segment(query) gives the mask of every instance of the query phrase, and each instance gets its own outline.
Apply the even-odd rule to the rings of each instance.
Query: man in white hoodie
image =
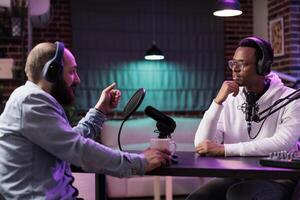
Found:
[[[206,112],[197,130],[194,141],[196,150],[200,155],[219,156],[256,156],[267,155],[272,152],[297,150],[297,141],[300,136],[300,122],[299,117],[300,107],[299,100],[293,101],[268,117],[264,120],[257,122],[252,121],[254,115],[274,104],[278,100],[292,93],[294,90],[283,85],[283,84],[276,74],[270,73],[273,60],[273,51],[269,43],[257,37],[249,37],[241,40],[236,50],[232,60],[228,62],[229,67],[232,71],[232,76],[233,80],[228,80],[224,81],[219,92]],[[247,199],[264,200],[268,199],[277,200],[281,200],[290,198],[297,181],[289,180],[257,180],[225,178],[215,178],[202,187],[190,194],[188,200],[200,199],[203,200],[212,200],[221,199],[234,200],[238,199],[249,200]]]

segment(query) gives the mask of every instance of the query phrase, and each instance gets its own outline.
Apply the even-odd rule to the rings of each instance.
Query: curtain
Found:
[[[116,111],[122,111],[127,102],[137,89],[146,88],[146,96],[139,110],[143,110],[146,106],[150,105],[163,111],[202,111],[207,109],[223,80],[224,73],[223,64],[224,59],[223,44],[223,22],[212,15],[215,1],[207,0],[189,0],[185,1],[177,0],[130,0],[126,1],[118,0],[105,1],[101,0],[87,0],[83,1],[72,1],[72,11],[73,51],[77,59],[79,73],[81,80],[76,104],[79,109],[84,110],[94,106],[104,88],[115,81],[122,93],[122,99]],[[153,40],[163,52],[166,58],[162,61],[147,61],[143,59],[145,51],[150,48]]]

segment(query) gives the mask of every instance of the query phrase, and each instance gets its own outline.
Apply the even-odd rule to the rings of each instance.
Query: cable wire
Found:
[[[123,120],[119,129],[118,136],[118,142],[119,150],[122,151],[123,151],[121,145],[120,138],[121,132],[123,125],[126,120]]]

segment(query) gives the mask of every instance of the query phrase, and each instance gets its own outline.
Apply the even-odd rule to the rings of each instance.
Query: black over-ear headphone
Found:
[[[254,42],[259,48],[261,52],[262,56],[257,62],[256,71],[258,75],[262,75],[264,76],[270,73],[271,69],[271,66],[273,62],[272,54],[271,56],[272,49],[268,50],[268,47],[263,40],[256,37],[248,37],[243,39],[239,42],[239,46],[245,46],[242,44],[247,43],[250,41]]]
[[[64,43],[60,42],[56,41],[58,42],[55,42],[56,48],[55,54],[53,58],[46,62],[46,63],[44,66],[42,73],[44,78],[48,81],[52,83],[53,83],[57,82],[62,75],[63,67],[63,59],[64,47],[65,49]]]

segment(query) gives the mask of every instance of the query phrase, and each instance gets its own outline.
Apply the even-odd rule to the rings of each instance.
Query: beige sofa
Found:
[[[149,176],[125,178],[118,178],[107,176],[106,181],[107,185],[107,194],[109,198],[149,197],[154,195],[154,183],[153,185],[154,178],[153,176]],[[157,133],[153,133],[156,128],[156,121],[150,118],[140,118],[126,121],[121,132],[121,143],[124,151],[137,150],[143,150],[149,147],[150,138],[157,137]],[[184,118],[174,117],[177,126],[171,138],[177,143],[177,151],[194,151],[193,141],[195,132],[200,121],[200,118]],[[173,195],[187,195],[206,181],[206,179],[197,177],[173,177]],[[117,140],[117,136],[122,120],[109,120],[104,125],[101,137],[101,143],[102,143],[112,148],[118,148]],[[165,195],[165,177],[160,177],[161,182],[160,187],[161,194]]]

